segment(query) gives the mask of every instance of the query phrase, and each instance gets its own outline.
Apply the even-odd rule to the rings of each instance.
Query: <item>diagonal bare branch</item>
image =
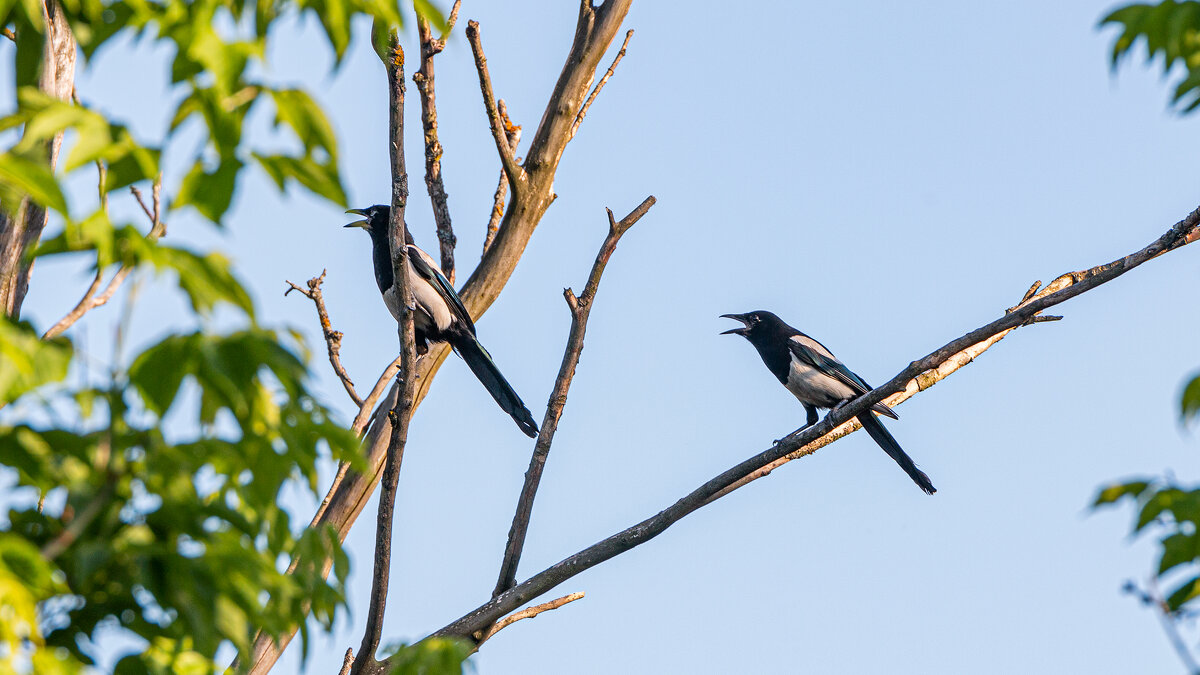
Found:
[[[332,328],[323,296],[321,287],[327,272],[323,269],[322,273],[317,277],[312,278],[307,281],[307,290],[302,288],[290,281],[286,281],[290,288],[284,293],[285,297],[294,290],[301,293],[313,301],[317,311],[320,325],[326,342],[328,355],[332,367],[352,401],[361,409],[364,400],[358,396],[353,383],[340,360],[340,349],[343,333]]]
[[[98,270],[91,284],[77,305],[43,334],[42,339],[51,339],[61,334],[85,315],[88,311],[106,304],[115,294],[121,285],[133,270],[133,266],[129,264],[122,264],[101,293],[96,295],[102,280],[102,270]],[[157,241],[166,231],[166,224],[160,220],[160,210],[161,174],[155,180],[152,190],[154,205],[153,210],[147,207],[139,190],[133,185],[130,189],[151,222],[151,228],[146,237],[151,242]],[[100,180],[102,193],[106,172],[102,167]],[[107,204],[107,197],[102,195],[102,203]]]
[[[475,652],[485,642],[501,630],[521,620],[533,618],[546,611],[557,609],[565,605],[585,597],[585,592],[575,592],[565,596],[521,610],[503,618],[485,631],[477,632],[473,637],[475,641]]]
[[[629,29],[626,33],[624,41],[614,60],[604,75],[596,85],[587,99],[578,112],[570,129],[568,139],[573,139],[587,112],[591,105],[598,95],[601,90],[614,73],[617,66],[625,55],[628,44],[634,32],[634,29]]]
[[[1200,211],[1199,207],[1145,248],[1107,264],[1062,275],[1023,304],[990,323],[949,342],[933,352],[911,363],[891,380],[825,416],[819,423],[794,433],[783,441],[749,458],[711,479],[657,514],[568,557],[508,590],[434,633],[434,637],[458,637],[466,639],[515,609],[580,573],[652,539],[684,517],[750,480],[745,480],[760,470],[793,453],[810,454],[809,446],[830,433],[849,433],[853,418],[891,395],[914,388],[919,391],[939,379],[936,371],[951,361],[972,358],[971,349],[977,349],[976,355],[1000,339],[1002,335],[1022,325],[1042,311],[1105,283],[1164,253],[1200,239]]]
[[[473,52],[480,82],[480,86],[493,137],[504,169],[515,193],[518,187],[526,178],[524,170],[516,163],[513,149],[509,147],[493,91],[491,80],[481,42],[478,21],[468,21],[466,33]]]
[[[534,449],[513,520],[493,597],[497,596],[513,586],[530,521],[534,500],[551,446],[584,345],[584,338],[592,304],[605,268],[623,234],[645,214],[657,200],[651,195],[618,223],[614,219],[611,210],[607,210],[609,225],[608,233],[599,250],[583,292],[577,298],[569,288],[563,292],[572,316],[570,332],[560,367]]]

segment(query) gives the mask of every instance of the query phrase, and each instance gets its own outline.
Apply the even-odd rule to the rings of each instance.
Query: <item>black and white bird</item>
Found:
[[[742,314],[726,314],[721,317],[738,320],[745,325],[721,333],[742,335],[754,346],[767,367],[802,404],[808,415],[804,429],[818,422],[817,408],[833,409],[869,392],[872,388],[860,377],[851,371],[821,343],[784,322],[771,312],[760,310]],[[936,491],[927,475],[920,470],[871,411],[865,411],[856,417],[871,437],[910,477],[928,495]],[[887,406],[879,402],[870,410],[895,419],[899,417]]]
[[[415,302],[414,320],[415,344],[418,354],[426,354],[429,342],[447,342],[456,351],[503,410],[508,413],[527,436],[536,437],[538,428],[529,410],[500,372],[489,353],[478,341],[475,327],[460,298],[433,258],[415,244],[406,227],[406,242],[408,250],[408,284]],[[393,284],[394,280],[388,233],[390,206],[375,205],[364,209],[352,209],[346,212],[366,217],[344,227],[361,227],[369,232],[372,243],[372,258],[377,284],[389,311],[399,322],[400,316],[400,302]]]

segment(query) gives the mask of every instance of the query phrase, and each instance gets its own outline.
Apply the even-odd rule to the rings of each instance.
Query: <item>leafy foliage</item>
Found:
[[[220,302],[241,310],[249,327],[222,335],[206,331],[166,335],[136,356],[128,370],[95,387],[68,378],[78,358],[69,339],[40,340],[33,325],[0,319],[0,404],[11,423],[0,426],[0,469],[16,478],[0,539],[0,672],[75,673],[88,666],[98,630],[123,629],[145,640],[145,651],[122,658],[116,673],[209,673],[221,644],[247,650],[257,630],[276,637],[301,627],[309,613],[327,630],[343,600],[349,564],[334,531],[303,528],[278,504],[280,491],[291,480],[314,491],[318,456],[359,463],[359,439],[335,421],[308,389],[306,365],[284,334],[258,326],[252,301],[225,257],[157,242],[129,222],[113,222],[104,208],[82,212],[66,188],[69,174],[104,166],[103,194],[158,177],[172,140],[186,125],[204,131],[204,143],[174,161],[191,168],[177,185],[166,186],[168,219],[187,206],[218,226],[229,210],[245,167],[260,165],[282,190],[290,183],[344,206],[336,135],[315,98],[299,88],[277,88],[259,79],[272,30],[283,17],[310,13],[317,17],[339,65],[350,43],[352,19],[364,15],[385,26],[398,26],[404,17],[399,3],[385,0],[59,0],[60,6],[87,61],[122,33],[143,36],[139,50],[165,43],[171,47],[172,120],[158,144],[80,101],[60,101],[37,89],[45,29],[39,2],[0,0],[0,23],[15,33],[13,110],[0,117],[0,130],[21,130],[20,139],[0,152],[0,208],[17,217],[28,200],[56,213],[63,229],[39,244],[34,255],[87,254],[98,271],[118,264],[173,272],[194,313],[206,315]],[[261,105],[272,106],[275,126],[295,137],[291,153],[266,152],[242,132],[247,114]],[[441,643],[414,648],[414,672],[457,672],[465,654]],[[56,174],[46,163],[48,141],[69,131],[71,140]],[[332,560],[332,580],[312,561],[287,570],[290,560]],[[427,0],[414,5],[436,25],[445,25]]]
[[[1180,106],[1183,113],[1190,113],[1200,106],[1200,2],[1165,0],[1157,4],[1137,3],[1118,8],[1102,19],[1101,25],[1115,25],[1121,27],[1121,32],[1112,45],[1111,64],[1115,69],[1140,41],[1144,39],[1147,49],[1147,61],[1163,55],[1163,73],[1168,76],[1175,67],[1182,66],[1187,75],[1176,85],[1172,98],[1173,103]]]
[[[384,656],[391,658],[392,667],[389,675],[460,675],[472,665],[466,660],[473,651],[472,647],[467,641],[449,638],[430,638],[413,645],[400,644],[384,651]]]
[[[1132,531],[1135,535],[1149,530],[1154,531],[1163,546],[1155,573],[1174,590],[1166,598],[1167,607],[1174,612],[1182,609],[1200,595],[1200,532],[1196,529],[1200,521],[1200,487],[1183,486],[1168,480],[1152,480],[1146,479],[1111,485],[1102,489],[1093,502],[1093,508],[1114,504],[1128,499],[1136,503],[1137,515]],[[1176,580],[1181,574],[1186,580],[1181,583]]]
[[[306,368],[270,331],[251,329],[227,335],[171,335],[140,353],[130,369],[127,383],[115,382],[109,389],[73,392],[79,428],[47,428],[24,424],[0,428],[0,463],[17,472],[18,485],[63,506],[39,511],[30,499],[9,511],[10,531],[0,539],[0,586],[12,578],[48,581],[31,583],[21,606],[42,605],[45,645],[71,654],[78,663],[90,663],[79,639],[112,622],[134,632],[155,646],[147,654],[125,657],[149,671],[172,672],[183,658],[209,663],[223,640],[245,650],[258,628],[277,636],[295,626],[308,608],[327,629],[343,599],[348,563],[333,530],[306,530],[296,537],[288,513],[276,503],[283,483],[296,477],[315,490],[317,457],[326,447],[336,458],[357,462],[358,437],[335,423],[305,387]],[[328,583],[313,565],[287,575],[278,562],[300,554],[310,560],[333,557],[335,579]],[[38,622],[25,618],[0,634],[35,642]],[[171,429],[198,428],[199,433],[177,440],[163,422],[170,417]],[[198,401],[184,405],[188,388],[198,390]]]

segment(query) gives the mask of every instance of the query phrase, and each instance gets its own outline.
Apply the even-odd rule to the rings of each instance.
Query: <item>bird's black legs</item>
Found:
[[[815,424],[819,421],[819,416],[816,407],[806,404],[802,404],[806,411],[806,422],[803,426],[787,435],[781,439],[776,439],[773,444],[777,445],[804,431]]]

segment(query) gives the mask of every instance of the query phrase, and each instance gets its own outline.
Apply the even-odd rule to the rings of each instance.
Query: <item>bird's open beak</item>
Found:
[[[371,229],[367,220],[360,220],[344,225],[345,228],[355,227],[359,227],[363,229]],[[363,216],[368,216],[362,209],[349,209],[344,213]]]
[[[745,335],[748,328],[748,322],[743,314],[725,314],[720,316],[723,318],[730,318],[742,322],[744,326],[724,331],[719,334],[723,335],[728,334]]]

